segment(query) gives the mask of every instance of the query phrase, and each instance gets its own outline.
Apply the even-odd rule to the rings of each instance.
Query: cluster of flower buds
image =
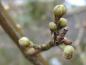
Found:
[[[65,29],[65,27],[67,27],[67,23],[68,23],[67,20],[65,18],[62,18],[63,15],[66,14],[66,12],[67,10],[66,10],[66,7],[64,5],[56,5],[53,11],[55,17],[55,21],[54,22],[51,22],[49,23],[49,27],[51,32],[53,33],[53,39],[54,37],[58,37],[59,36],[59,33],[62,29]],[[74,49],[73,46],[71,46],[71,45],[63,42],[62,43],[64,43],[66,45],[63,50],[65,51],[63,53],[64,53],[64,56],[66,59],[71,59],[73,55],[74,52]],[[54,33],[58,33],[58,35],[55,35]],[[56,39],[54,41],[57,41],[58,42]],[[64,32],[63,33],[64,33]],[[63,34],[62,34],[63,35]],[[65,38],[64,39],[65,39]],[[63,40],[63,39],[62,40]],[[61,41],[61,40],[60,40]],[[67,45],[66,44],[67,44]]]
[[[67,29],[67,20],[64,18],[61,17],[66,13],[66,7],[63,5],[58,5],[56,6],[55,7],[53,11],[55,17],[55,21],[54,22],[50,22],[49,25],[49,29],[50,27],[51,34],[53,38],[52,43],[51,42],[47,44],[35,46],[33,43],[33,42],[30,41],[27,37],[23,37],[19,39],[19,45],[24,48],[26,49],[24,50],[28,51],[25,53],[32,55],[41,51],[47,50],[52,47],[56,45],[57,46],[58,45],[65,44],[65,47],[63,48],[64,52],[62,53],[64,53],[64,57],[67,59],[71,59],[74,53],[74,47],[72,46],[71,45],[70,39],[69,41],[65,36],[65,34],[66,34],[68,30]]]
[[[54,14],[55,18],[57,18],[58,19],[59,17],[59,20],[55,22],[51,22],[49,23],[49,27],[52,32],[58,31],[58,28],[61,28],[59,29],[66,27],[67,25],[67,20],[64,18],[60,18],[66,13],[66,9],[64,5],[57,5],[54,9]],[[57,23],[59,24],[56,24]]]

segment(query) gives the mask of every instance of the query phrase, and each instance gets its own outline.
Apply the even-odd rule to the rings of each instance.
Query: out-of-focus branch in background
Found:
[[[83,65],[86,65],[86,63],[85,59],[83,55],[83,53],[81,49],[80,44],[82,38],[85,30],[83,25],[79,30],[78,36],[77,37],[75,41],[74,42],[75,47],[76,45],[76,49],[80,57],[80,61],[81,60]]]

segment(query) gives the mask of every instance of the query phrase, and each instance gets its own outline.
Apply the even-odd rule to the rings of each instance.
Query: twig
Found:
[[[57,38],[56,39],[54,43],[54,39],[50,40],[50,42],[46,44],[38,45],[34,45],[33,48],[38,49],[32,54],[36,54],[50,49],[51,48],[55,46],[57,46],[63,43],[70,45],[72,42],[71,42],[66,38],[64,38],[64,37],[68,30],[67,28],[64,28],[62,32],[58,34]]]

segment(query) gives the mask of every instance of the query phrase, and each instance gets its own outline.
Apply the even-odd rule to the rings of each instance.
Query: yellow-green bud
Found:
[[[58,20],[59,24],[59,25],[61,28],[66,27],[68,22],[67,21],[65,18],[60,18],[59,22]]]
[[[64,57],[67,59],[71,59],[74,53],[74,48],[72,46],[68,45],[66,47],[65,45],[64,52]]]
[[[25,53],[29,55],[30,55],[34,54],[36,50],[33,48],[27,48]]]
[[[55,23],[54,22],[50,22],[49,25],[50,30],[54,32],[56,31],[57,27]]]
[[[56,17],[60,17],[64,15],[66,12],[66,7],[63,5],[56,5],[54,8],[54,14]]]
[[[27,37],[23,37],[19,39],[19,42],[20,46],[28,46],[32,45],[32,43]]]

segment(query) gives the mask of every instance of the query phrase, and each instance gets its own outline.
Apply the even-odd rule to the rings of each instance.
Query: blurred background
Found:
[[[67,14],[66,14],[62,17],[65,17],[68,21],[69,30],[66,36],[73,41],[73,44],[76,48],[76,53],[73,58],[69,61],[69,60],[64,59],[61,48],[55,47],[49,50],[42,53],[42,55],[50,65],[86,65],[86,61],[85,63],[86,57],[86,26],[86,0],[0,0],[0,1],[4,8],[8,13],[10,17],[11,17],[14,22],[21,25],[26,36],[32,40],[35,44],[41,44],[46,43],[51,39],[49,27],[48,29],[48,23],[54,20],[53,11],[53,9],[56,5],[63,4],[67,7]],[[4,30],[0,27],[0,65],[32,65],[31,63],[26,60],[17,47],[14,43],[9,37]]]

